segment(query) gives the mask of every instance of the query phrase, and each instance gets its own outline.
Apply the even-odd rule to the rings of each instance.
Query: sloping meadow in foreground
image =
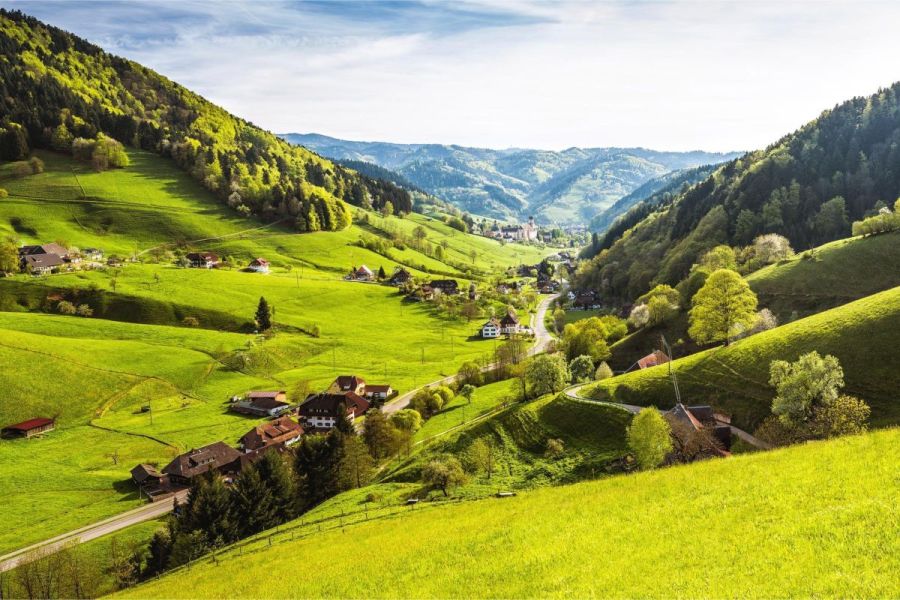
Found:
[[[897,597],[900,593],[900,508],[896,502],[900,489],[896,466],[900,463],[900,430],[892,429],[854,437],[564,487],[539,490],[508,499],[493,499],[435,508],[420,507],[404,515],[340,528],[292,541],[289,534],[259,540],[172,573],[159,580],[127,591],[126,596],[145,598],[284,597],[716,597]],[[286,580],[271,573],[311,573],[300,586],[285,585]]]

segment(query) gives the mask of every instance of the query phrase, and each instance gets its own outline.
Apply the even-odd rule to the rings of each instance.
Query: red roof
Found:
[[[35,418],[5,427],[5,429],[13,430],[26,431],[43,427],[54,424],[54,419],[46,418]]]
[[[669,357],[664,352],[657,350],[652,353],[642,358],[638,362],[638,366],[642,369],[666,363],[670,361]]]

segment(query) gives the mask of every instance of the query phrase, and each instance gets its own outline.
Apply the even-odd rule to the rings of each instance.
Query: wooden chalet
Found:
[[[353,392],[358,395],[365,396],[366,390],[366,383],[364,379],[355,375],[342,375],[337,377],[327,389],[326,392],[336,394],[348,392]]]
[[[51,431],[55,428],[55,419],[38,417],[28,420],[7,426],[0,430],[0,435],[5,438],[29,438]]]
[[[270,269],[270,263],[266,259],[262,258],[255,258],[250,262],[248,266],[248,270],[253,271],[259,273],[269,273]]]
[[[247,393],[243,400],[235,398],[230,407],[231,412],[253,416],[268,417],[274,417],[290,410],[290,405],[287,400],[285,391],[252,391]]]
[[[454,295],[459,294],[459,286],[457,280],[447,279],[440,279],[436,280],[433,280],[428,283],[428,287],[433,291],[437,290],[446,295]]]
[[[356,417],[361,416],[369,409],[370,404],[366,399],[352,391],[341,393],[333,393],[327,392],[310,395],[298,409],[298,413],[307,429],[329,430],[335,427],[341,418],[345,418],[352,422]]]
[[[192,450],[180,455],[162,469],[162,473],[168,476],[171,483],[175,485],[189,485],[194,478],[211,471],[224,472],[240,458],[241,452],[220,441],[200,448]]]
[[[401,267],[402,268],[397,269],[389,280],[389,284],[395,286],[399,286],[404,284],[408,282],[412,279],[412,275],[406,269]]]

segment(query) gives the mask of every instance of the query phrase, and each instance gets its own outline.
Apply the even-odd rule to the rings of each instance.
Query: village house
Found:
[[[487,339],[499,338],[501,334],[501,327],[500,320],[493,316],[489,321],[484,324],[481,329],[481,337]]]
[[[170,482],[174,485],[181,485],[188,486],[194,478],[210,471],[223,472],[230,469],[241,456],[241,452],[220,441],[200,448],[192,450],[180,455],[162,469],[162,474],[168,476]]]
[[[300,440],[304,432],[302,427],[288,416],[283,416],[275,420],[258,425],[240,438],[239,445],[242,451],[246,453],[260,450],[273,445],[281,445],[288,446]]]
[[[364,397],[371,401],[383,401],[389,398],[394,392],[394,391],[391,385],[370,384],[365,387]]]
[[[270,264],[266,259],[262,258],[256,258],[250,262],[248,266],[248,270],[253,271],[258,273],[262,273],[266,274],[270,272]]]
[[[22,438],[29,438],[51,431],[55,428],[55,419],[39,417],[4,427],[0,432],[0,436],[7,438],[21,437]]]
[[[667,363],[671,360],[662,350],[656,350],[653,352],[643,357],[637,361],[637,364],[640,369],[644,369],[655,366]]]
[[[59,271],[59,270],[65,263],[62,258],[54,254],[36,254],[24,256],[21,264],[24,271],[33,275],[44,275]]]
[[[84,248],[81,252],[82,256],[87,260],[94,261],[101,261],[103,257],[103,254],[102,250],[95,248]]]
[[[172,491],[169,487],[169,480],[168,476],[158,471],[154,466],[142,463],[133,468],[130,472],[133,481],[138,487],[148,498],[152,502],[168,496]]]
[[[408,282],[412,279],[412,275],[405,268],[399,267],[394,273],[390,279],[388,284],[395,286],[400,286]]]
[[[186,257],[192,268],[203,268],[210,269],[218,267],[220,264],[220,260],[217,254],[209,252],[194,252],[186,254]]]
[[[432,290],[438,290],[442,293],[448,295],[455,295],[459,293],[458,281],[450,279],[444,279],[442,280],[431,280],[428,285]]]
[[[298,409],[298,413],[306,429],[329,430],[337,425],[339,419],[345,418],[352,423],[356,417],[364,415],[370,406],[368,400],[351,391],[342,393],[331,393],[327,392],[310,395]]]
[[[246,415],[266,417],[273,417],[290,410],[290,405],[287,400],[285,391],[251,391],[246,394],[243,399],[236,397],[232,397],[231,411]]]
[[[355,375],[341,375],[334,380],[326,390],[327,393],[338,394],[346,392],[352,392],[363,397],[366,392],[366,383],[364,379]]]
[[[510,311],[499,320],[500,328],[500,333],[507,335],[519,334],[522,329],[520,322],[517,316],[514,312]]]
[[[365,265],[361,265],[359,268],[353,267],[350,272],[345,278],[345,280],[354,281],[361,281],[365,282],[374,281],[375,277],[374,272]]]

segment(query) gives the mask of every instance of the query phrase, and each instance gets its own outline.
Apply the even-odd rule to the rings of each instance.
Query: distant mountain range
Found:
[[[584,224],[647,182],[674,171],[723,162],[736,157],[740,153],[680,152],[661,152],[639,148],[570,148],[559,152],[518,148],[499,150],[437,144],[404,144],[342,140],[318,134],[280,134],[286,140],[338,161],[366,161],[396,172],[408,182],[473,214],[502,219],[521,219],[533,214],[541,223]]]

